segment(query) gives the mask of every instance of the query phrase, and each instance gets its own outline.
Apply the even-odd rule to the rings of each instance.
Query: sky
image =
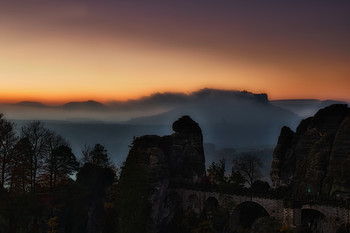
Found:
[[[350,1],[269,1],[214,1],[210,0],[144,1],[125,1],[53,0],[49,1],[33,0],[12,1],[0,1],[0,102],[16,102],[26,100],[55,104],[71,101],[82,101],[91,99],[103,102],[118,100],[135,99],[158,92],[181,92],[188,93],[205,87],[230,90],[246,90],[257,93],[267,93],[270,99],[307,98],[332,99],[350,101]]]

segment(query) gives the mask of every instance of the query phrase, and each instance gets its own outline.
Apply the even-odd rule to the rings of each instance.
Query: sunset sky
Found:
[[[268,94],[270,99],[303,98],[335,99],[350,101],[350,1],[215,1],[211,0],[141,1],[70,1],[66,0],[56,1],[13,0],[0,2],[0,102],[13,102],[27,100],[55,103],[93,99],[99,101],[123,100],[137,98],[157,92],[191,92],[205,87],[224,89],[246,90],[259,93],[264,92]]]

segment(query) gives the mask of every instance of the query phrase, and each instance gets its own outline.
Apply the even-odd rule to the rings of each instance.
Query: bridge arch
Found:
[[[202,214],[203,217],[208,220],[212,220],[214,216],[213,216],[219,206],[219,204],[218,200],[214,197],[211,196],[207,198],[204,204],[204,206]]]
[[[234,232],[238,229],[247,229],[251,228],[251,227],[255,220],[256,220],[261,217],[265,217],[270,216],[268,212],[263,206],[256,202],[250,201],[245,201],[236,206],[231,215],[229,221],[229,229]]]
[[[303,208],[301,212],[301,223],[308,228],[310,232],[316,233],[323,232],[328,232],[326,231],[325,230],[326,224],[325,219],[326,221],[326,215],[320,211],[316,209],[308,208]]]

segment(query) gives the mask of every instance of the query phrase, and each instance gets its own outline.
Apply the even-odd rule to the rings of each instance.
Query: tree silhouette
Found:
[[[83,156],[87,162],[81,168],[66,139],[45,127],[41,121],[32,121],[21,128],[18,138],[13,123],[4,119],[2,113],[0,115],[0,219],[0,232],[54,232],[58,231],[71,232],[115,232],[119,229],[116,219],[119,219],[114,202],[114,198],[117,194],[116,170],[112,164],[104,146],[97,144]],[[115,186],[114,192],[108,192],[109,188],[114,182]],[[69,177],[78,171],[75,182]],[[107,203],[107,192],[110,196]]]
[[[83,155],[83,162],[86,163],[90,163],[95,165],[98,166],[106,168],[106,167],[110,167],[111,165],[110,159],[104,146],[100,144],[95,144],[94,148],[92,149],[86,146],[84,148],[82,151]]]
[[[48,139],[50,134],[49,130],[45,128],[42,122],[38,121],[34,121],[23,127],[21,132],[22,138],[27,138],[31,146],[32,154],[30,159],[31,169],[30,178],[31,184],[31,188],[34,192],[36,190],[37,180],[40,170],[43,166],[43,160],[45,155],[48,151]]]
[[[235,171],[233,168],[230,175],[228,178],[228,182],[233,185],[234,185],[238,188],[243,188],[246,181],[245,179],[239,171]]]
[[[77,160],[70,147],[65,145],[61,145],[54,149],[53,150],[50,157],[49,156],[49,160],[46,161],[46,165],[48,169],[50,176],[50,190],[53,191],[58,181],[62,181],[66,179],[76,171],[78,170],[79,164]]]
[[[49,186],[51,192],[55,186],[55,182],[57,177],[57,171],[59,164],[61,161],[61,157],[56,154],[58,153],[54,153],[59,147],[64,146],[68,147],[68,142],[61,136],[52,131],[48,131],[48,135],[46,143],[47,143],[47,153],[44,154],[44,162],[43,169],[49,180]],[[74,158],[76,157],[73,154]],[[68,153],[67,156],[69,156]]]
[[[8,177],[11,164],[11,158],[13,155],[13,150],[14,146],[18,139],[17,138],[15,134],[14,128],[12,123],[3,118],[3,114],[0,114],[0,160],[1,178],[0,182],[3,188],[4,186],[5,188],[7,181],[8,183]]]
[[[262,177],[261,171],[260,169],[262,168],[263,164],[260,158],[257,157],[248,153],[246,153],[237,159],[233,160],[233,168],[234,172],[239,173],[243,176],[245,180],[248,184],[251,187],[253,183],[261,177]]]
[[[207,171],[208,176],[211,183],[218,184],[223,184],[227,182],[227,177],[225,177],[225,159],[221,159],[218,163],[212,162]]]
[[[31,169],[32,171],[31,163],[32,153],[33,155],[32,148],[30,142],[27,138],[21,138],[15,145],[13,150],[14,152],[10,164],[11,164],[10,169],[10,189],[9,187],[10,192],[19,193],[23,193],[27,192],[31,185]]]

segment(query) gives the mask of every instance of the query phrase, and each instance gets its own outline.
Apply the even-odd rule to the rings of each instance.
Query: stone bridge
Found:
[[[218,206],[226,208],[230,213],[230,225],[237,225],[240,220],[240,216],[245,212],[250,214],[248,215],[256,215],[254,221],[257,217],[266,216],[270,216],[277,220],[284,225],[295,227],[301,225],[307,225],[312,228],[317,232],[334,233],[341,227],[346,226],[350,223],[349,208],[315,204],[305,204],[298,208],[291,208],[285,207],[282,199],[274,199],[259,197],[239,195],[225,194],[214,192],[210,192],[187,189],[176,189],[175,191],[181,199],[183,210],[192,209],[198,216],[209,206]]]

